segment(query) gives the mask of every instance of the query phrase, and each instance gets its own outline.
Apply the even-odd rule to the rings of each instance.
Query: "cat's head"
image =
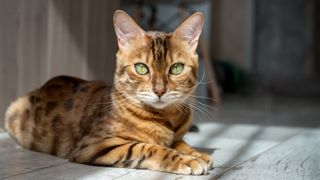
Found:
[[[139,103],[148,105],[160,109],[164,108],[172,104],[176,104],[184,102],[193,92],[197,83],[198,65],[198,57],[196,53],[197,44],[201,33],[204,21],[204,17],[202,13],[196,13],[192,15],[181,24],[173,33],[153,32],[146,32],[140,28],[128,14],[121,10],[117,10],[114,15],[114,24],[117,37],[119,50],[117,54],[117,62],[115,78],[115,87],[125,95],[127,99]]]

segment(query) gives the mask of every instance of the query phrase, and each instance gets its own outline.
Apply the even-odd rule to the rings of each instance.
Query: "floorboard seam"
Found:
[[[116,180],[114,179],[119,179],[119,178],[129,174],[138,170],[135,169],[134,170],[121,175],[112,179]]]

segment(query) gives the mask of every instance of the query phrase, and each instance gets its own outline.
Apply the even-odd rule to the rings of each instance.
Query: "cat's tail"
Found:
[[[33,124],[32,126],[33,121],[30,120],[32,115],[31,110],[31,104],[29,100],[29,96],[24,96],[19,98],[15,101],[11,103],[7,110],[5,114],[5,128],[7,132],[23,146],[26,147],[30,146],[30,145],[32,138],[31,136],[32,132]]]

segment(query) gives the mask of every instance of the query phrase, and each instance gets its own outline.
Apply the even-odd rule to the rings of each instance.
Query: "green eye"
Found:
[[[184,64],[180,63],[175,63],[177,64],[173,64],[170,68],[170,73],[176,75],[180,74],[180,72],[181,74],[184,68]]]
[[[147,74],[149,71],[148,67],[144,64],[142,63],[138,63],[134,65],[135,69],[138,74],[143,75]]]

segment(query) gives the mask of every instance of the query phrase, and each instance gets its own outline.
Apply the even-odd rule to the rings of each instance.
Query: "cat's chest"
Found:
[[[175,138],[177,127],[181,126],[184,122],[186,118],[186,114],[179,111],[173,111],[175,110],[167,111],[154,111],[136,108],[135,106],[130,106],[128,103],[125,109],[124,107],[121,112],[113,113],[118,115],[117,116],[113,116],[114,120],[113,122],[117,125],[113,127],[120,127],[118,128],[111,128],[116,131],[116,134],[129,139],[144,142],[162,145],[165,146],[170,146],[176,138]]]
[[[154,143],[165,146],[171,146],[174,140],[174,132],[171,130],[159,125],[155,125],[155,126],[148,127],[148,132],[146,135],[146,136],[145,140],[150,143]]]
[[[116,136],[118,136],[135,141],[143,142],[162,145],[165,146],[171,146],[175,138],[174,139],[175,134],[173,130],[160,123],[153,119],[147,120],[149,121],[138,119],[132,118],[127,120],[119,121],[114,121],[114,122],[111,129],[112,133]]]

